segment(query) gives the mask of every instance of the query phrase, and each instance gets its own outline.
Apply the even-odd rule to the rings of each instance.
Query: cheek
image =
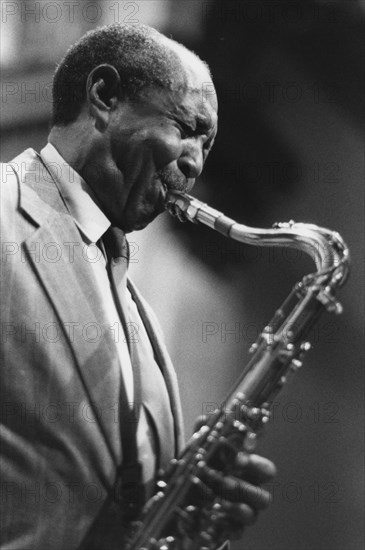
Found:
[[[176,131],[166,131],[162,130],[157,132],[147,140],[147,145],[151,150],[155,165],[159,169],[179,158],[182,152],[181,138]]]

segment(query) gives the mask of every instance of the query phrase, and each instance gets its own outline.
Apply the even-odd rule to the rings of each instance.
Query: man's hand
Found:
[[[215,497],[215,520],[221,524],[229,534],[229,538],[241,538],[244,529],[256,521],[259,511],[266,509],[272,500],[271,494],[261,486],[271,480],[276,474],[276,467],[271,461],[258,455],[245,452],[239,452],[234,458],[234,462],[230,468],[223,468],[227,473],[222,472],[220,468],[206,466],[199,477],[203,481],[209,495],[204,494],[204,490],[200,492],[200,506],[204,507],[208,501]],[[206,423],[206,417],[198,417],[195,427],[196,431]],[[224,454],[224,448],[222,448],[223,454],[220,461],[225,467]]]
[[[217,497],[218,501],[217,519],[229,529],[231,538],[240,538],[245,527],[253,524],[257,518],[258,512],[267,508],[271,501],[271,494],[261,486],[271,480],[276,474],[275,465],[269,460],[258,455],[240,452],[237,456],[233,475],[226,475],[218,470],[206,468],[202,480]]]

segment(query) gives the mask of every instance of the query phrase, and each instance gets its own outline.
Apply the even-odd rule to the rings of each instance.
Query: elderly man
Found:
[[[153,494],[157,469],[164,468],[182,448],[182,424],[176,379],[152,313],[127,277],[128,245],[124,234],[144,227],[164,210],[167,190],[189,191],[200,174],[215,137],[217,125],[217,104],[208,68],[195,54],[147,26],[111,25],[87,34],[69,50],[56,71],[53,89],[54,105],[52,126],[46,147],[39,154],[30,148],[2,168],[3,354],[1,392],[3,405],[1,430],[2,476],[2,526],[3,548],[49,550],[95,549],[108,550],[121,549],[129,522],[137,518],[144,502]],[[238,456],[239,477],[207,475],[205,482],[219,494],[232,533],[253,521],[258,510],[268,505],[269,494],[258,486],[273,476],[274,464],[256,455]]]

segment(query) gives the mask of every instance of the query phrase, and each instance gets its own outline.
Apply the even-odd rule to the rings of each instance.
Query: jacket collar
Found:
[[[60,195],[53,178],[37,154],[33,149],[29,148],[16,158],[10,163],[17,175],[19,183],[19,209],[31,218],[36,225],[40,226],[46,223],[57,213],[68,213],[66,206]]]
[[[42,160],[58,188],[60,194],[71,216],[82,233],[86,238],[88,242],[96,243],[103,235],[111,225],[108,219],[99,207],[97,203],[97,199],[91,188],[75,170],[67,163],[52,144],[48,143],[40,152],[40,156]]]
[[[116,464],[120,462],[120,441],[117,423],[109,420],[114,416],[111,410],[106,414],[103,407],[114,408],[118,406],[119,388],[115,381],[121,376],[118,361],[112,351],[113,347],[111,331],[104,330],[98,339],[93,338],[85,331],[87,327],[101,328],[108,323],[103,316],[103,308],[89,262],[85,258],[85,244],[49,172],[35,151],[29,149],[11,163],[18,176],[20,187],[20,208],[26,217],[30,217],[37,227],[31,236],[27,238],[23,244],[27,256],[56,311],[73,354],[96,418]]]

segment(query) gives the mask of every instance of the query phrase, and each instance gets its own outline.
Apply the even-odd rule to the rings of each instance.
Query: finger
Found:
[[[257,511],[245,504],[236,504],[220,499],[213,506],[211,518],[214,523],[222,526],[231,540],[237,540],[242,538],[245,528],[255,523],[258,513]]]
[[[273,462],[265,458],[255,454],[250,454],[242,452],[238,452],[236,459],[236,464],[235,475],[256,485],[266,483],[276,476],[277,472],[276,467]]]
[[[201,415],[195,420],[193,432],[195,433],[195,432],[199,431],[199,429],[207,423],[207,415]]]
[[[225,500],[221,500],[221,504],[222,508],[229,517],[234,523],[236,528],[238,525],[241,529],[247,526],[253,525],[256,521],[258,516],[258,512],[247,504],[243,503],[233,503]]]
[[[238,502],[247,504],[258,510],[266,509],[272,499],[271,494],[263,488],[242,480],[233,476],[225,476],[220,472],[207,467],[202,470],[200,477],[205,484],[214,492],[216,496],[225,500],[238,503]]]

